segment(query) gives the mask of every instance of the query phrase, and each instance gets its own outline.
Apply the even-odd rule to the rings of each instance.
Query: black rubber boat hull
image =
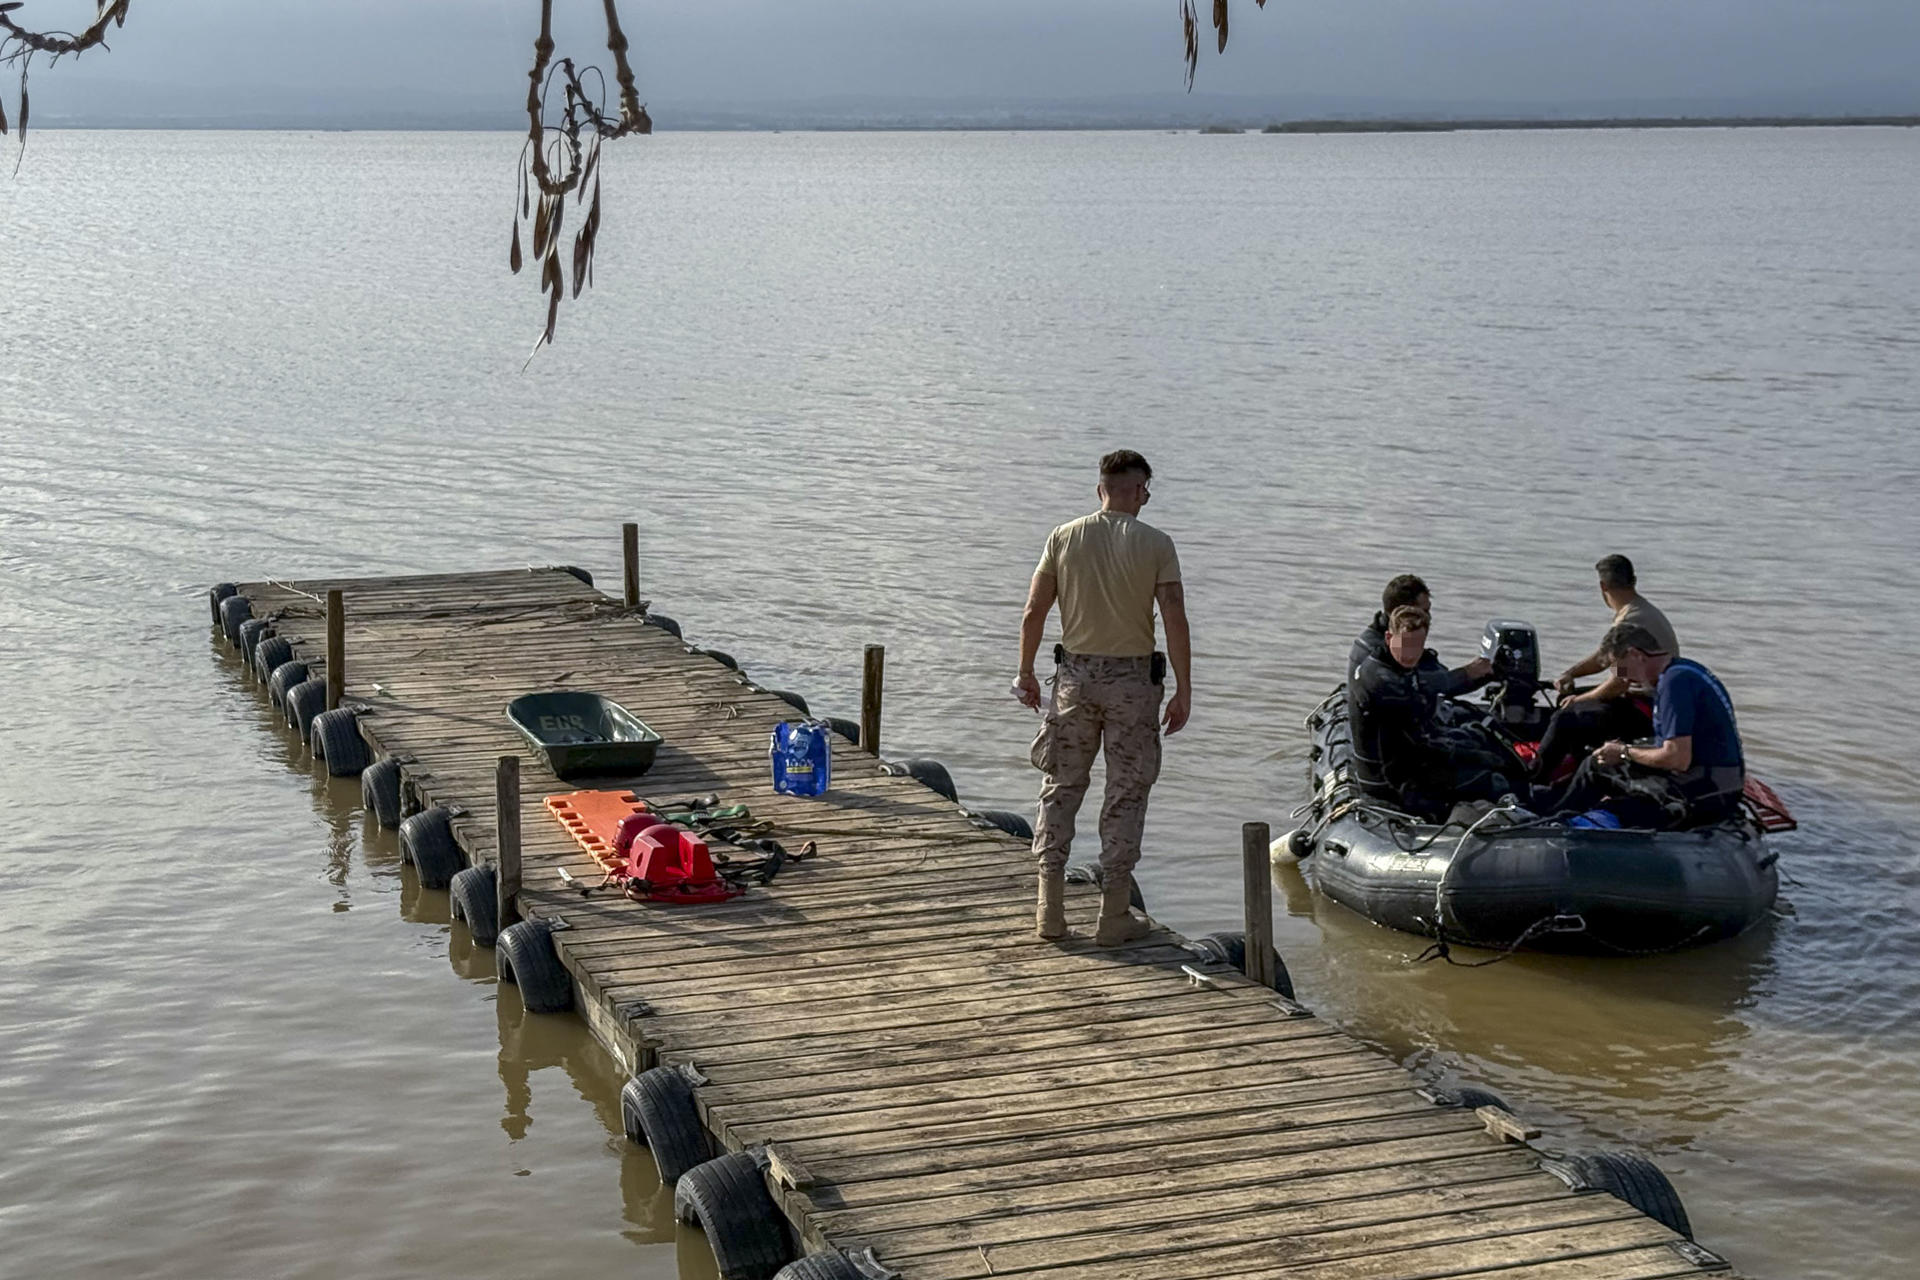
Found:
[[[1776,859],[1756,825],[1744,820],[1699,830],[1669,832],[1581,830],[1558,825],[1512,828],[1489,824],[1468,837],[1463,829],[1396,823],[1356,811],[1336,818],[1317,834],[1308,863],[1313,882],[1324,895],[1389,928],[1480,946],[1600,954],[1653,954],[1738,936],[1767,916],[1778,894]],[[1345,759],[1344,716],[1339,708],[1310,720],[1313,748],[1309,772],[1321,813],[1332,813],[1354,794],[1343,784]]]

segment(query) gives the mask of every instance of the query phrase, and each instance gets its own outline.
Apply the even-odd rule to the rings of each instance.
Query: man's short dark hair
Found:
[[[1595,567],[1602,588],[1608,590],[1633,590],[1637,581],[1633,564],[1626,556],[1614,554],[1605,556],[1596,563]]]
[[[1666,653],[1659,640],[1646,627],[1633,623],[1622,623],[1610,628],[1602,642],[1602,657],[1609,662],[1614,662],[1628,649],[1635,649],[1650,656],[1657,656]]]
[[[1386,586],[1382,597],[1383,613],[1390,616],[1398,607],[1409,605],[1417,605],[1421,597],[1430,595],[1428,587],[1419,576],[1411,574],[1402,574],[1392,579]]]
[[[1152,477],[1152,468],[1145,458],[1138,452],[1123,449],[1111,452],[1101,458],[1099,468],[1102,479],[1131,472],[1139,472],[1149,481]]]

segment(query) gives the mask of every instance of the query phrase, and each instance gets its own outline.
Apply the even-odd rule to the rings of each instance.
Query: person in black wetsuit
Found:
[[[1649,628],[1627,622],[1611,628],[1601,649],[1619,677],[1630,683],[1655,689],[1653,727],[1655,746],[1609,741],[1585,758],[1572,778],[1560,788],[1535,788],[1533,808],[1544,815],[1568,816],[1604,808],[1625,827],[1661,830],[1707,825],[1735,815],[1745,783],[1743,749],[1731,700],[1723,684],[1701,663],[1673,656]]]
[[[1412,606],[1429,615],[1432,611],[1431,593],[1423,580],[1411,573],[1396,576],[1385,587],[1382,598],[1382,609],[1351,645],[1347,669],[1349,682],[1356,678],[1361,665],[1370,656],[1386,657],[1388,619],[1399,607]],[[1425,685],[1435,697],[1459,696],[1485,683],[1492,675],[1491,661],[1479,657],[1461,668],[1450,670],[1442,667],[1436,655],[1429,650],[1424,656],[1421,668]]]
[[[1357,666],[1347,688],[1352,778],[1360,789],[1419,817],[1440,818],[1460,799],[1494,799],[1513,789],[1512,778],[1519,776],[1518,763],[1499,750],[1491,738],[1473,729],[1443,727],[1436,719],[1435,677],[1442,684],[1451,676],[1425,646],[1430,617],[1416,606],[1402,605],[1390,614],[1381,652],[1369,652]]]

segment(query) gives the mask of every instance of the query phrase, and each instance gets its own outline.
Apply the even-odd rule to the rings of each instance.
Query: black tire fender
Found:
[[[665,631],[677,639],[683,639],[682,629],[679,623],[669,616],[648,612],[645,617],[645,624],[656,627]]]
[[[452,833],[450,814],[446,808],[437,806],[405,819],[399,827],[403,859],[414,864],[423,888],[444,890],[465,863]]]
[[[863,1272],[840,1252],[807,1255],[789,1264],[775,1275],[774,1280],[868,1280]]]
[[[496,868],[484,864],[463,869],[453,876],[449,886],[451,917],[464,922],[475,945],[491,948],[496,946],[499,932]]]
[[[362,798],[365,811],[374,817],[380,827],[391,830],[397,828],[401,821],[401,768],[397,760],[387,758],[369,765],[361,775]]]
[[[1029,841],[1034,837],[1031,824],[1025,816],[1011,811],[999,810],[983,810],[974,812],[973,817],[980,822],[1016,837]]]
[[[739,662],[729,653],[715,649],[703,648],[694,648],[693,652],[707,657],[719,663],[730,670],[739,672]]]
[[[773,696],[780,699],[800,712],[803,717],[810,717],[811,713],[809,706],[805,698],[794,692],[782,690],[768,690]]]
[[[268,679],[267,688],[270,703],[284,712],[287,694],[290,689],[308,678],[309,672],[306,664],[297,660],[285,661],[273,670]]]
[[[1559,1178],[1575,1191],[1591,1190],[1602,1191],[1612,1195],[1689,1240],[1693,1238],[1690,1220],[1676,1190],[1665,1174],[1646,1157],[1629,1151],[1601,1151],[1544,1157],[1540,1162],[1541,1169]]]
[[[308,741],[312,724],[315,718],[324,711],[326,698],[326,681],[322,678],[310,675],[306,680],[292,687],[287,692],[284,705],[288,725],[298,733],[303,743]]]
[[[832,731],[851,743],[858,745],[860,736],[860,727],[857,722],[843,718],[830,716],[824,719]]]
[[[734,1152],[700,1164],[679,1178],[674,1191],[674,1213],[679,1222],[700,1227],[705,1233],[722,1280],[771,1280],[793,1256],[785,1223],[768,1190],[758,1160],[749,1152]]]
[[[220,621],[223,632],[231,645],[239,647],[239,628],[241,623],[251,618],[251,604],[247,597],[234,594],[223,599],[220,604]]]
[[[212,624],[216,626],[221,625],[220,605],[226,599],[237,593],[237,584],[225,582],[212,585],[208,591]]]
[[[1245,972],[1246,942],[1244,931],[1223,931],[1209,934],[1195,940],[1195,945],[1206,949],[1209,956],[1238,970]],[[1272,954],[1275,976],[1273,989],[1289,1000],[1296,999],[1289,972],[1278,952],[1275,948]]]
[[[624,1128],[628,1138],[649,1148],[663,1184],[672,1188],[685,1173],[712,1158],[688,1076],[672,1066],[657,1066],[631,1079],[623,1090],[621,1101]]]
[[[1500,1095],[1493,1091],[1473,1086],[1463,1086],[1446,1094],[1444,1099],[1452,1105],[1469,1110],[1476,1110],[1484,1106],[1491,1106],[1510,1114],[1514,1113],[1511,1105]]]
[[[941,762],[928,758],[912,758],[906,760],[885,764],[884,772],[897,776],[909,776],[950,801],[957,803],[957,792],[949,772]]]
[[[581,582],[590,587],[594,585],[594,580],[590,572],[577,566],[569,565],[551,566],[561,572],[571,575]]]
[[[241,653],[243,660],[251,671],[255,653],[260,642],[269,632],[271,624],[268,620],[259,618],[248,618],[240,623],[236,630],[236,643]]]
[[[284,638],[276,635],[262,638],[255,647],[253,658],[253,670],[263,684],[269,681],[274,671],[293,657],[292,644]]]
[[[497,964],[500,980],[518,985],[524,1008],[533,1013],[558,1013],[568,1011],[574,1002],[572,978],[558,957],[550,926],[541,920],[522,920],[499,932],[496,941]]]
[[[324,762],[330,775],[336,777],[356,777],[370,764],[370,752],[357,727],[357,712],[345,707],[319,713],[312,721],[309,730],[309,746],[315,758]]]

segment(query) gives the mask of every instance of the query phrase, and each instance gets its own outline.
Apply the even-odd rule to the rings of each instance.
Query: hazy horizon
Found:
[[[1227,116],[1371,115],[1898,114],[1920,112],[1920,5],[1882,0],[1842,0],[1812,8],[1782,0],[1623,0],[1604,9],[1506,0],[1468,0],[1437,6],[1414,0],[1367,0],[1342,7],[1234,4],[1231,45],[1223,57],[1204,51],[1195,94],[1185,93],[1179,26],[1172,0],[979,0],[963,8],[910,10],[872,0],[797,5],[766,0],[710,0],[695,13],[629,0],[622,10],[644,99],[661,127],[736,127],[851,113],[935,120],[955,112],[984,120],[1009,111],[1188,121]],[[175,0],[136,5],[107,50],[33,71],[34,118],[45,125],[170,124],[516,127],[539,12],[531,0],[285,0],[270,7],[245,0]],[[559,53],[606,64],[598,4],[559,5]],[[14,18],[34,26],[77,25],[93,12],[91,0],[31,0]]]

